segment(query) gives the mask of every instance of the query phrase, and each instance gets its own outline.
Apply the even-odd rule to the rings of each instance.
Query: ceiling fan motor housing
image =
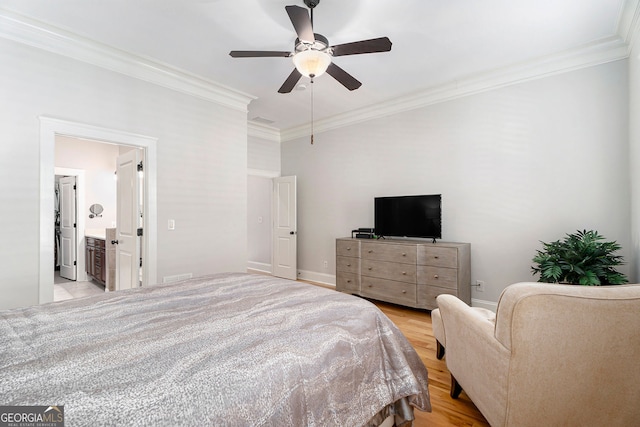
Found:
[[[320,2],[320,0],[304,0],[305,5],[310,8],[312,9],[316,7]]]
[[[303,42],[298,38],[296,38],[295,45],[295,53],[311,49],[311,50],[324,51],[329,47],[329,42],[327,38],[320,34],[314,33],[315,40],[313,44]],[[332,53],[327,50],[327,53]]]

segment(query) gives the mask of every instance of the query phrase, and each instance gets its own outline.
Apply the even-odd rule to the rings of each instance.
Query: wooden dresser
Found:
[[[438,307],[434,298],[443,293],[452,294],[469,304],[471,295],[470,286],[470,243],[429,242],[402,240],[376,240],[341,238],[336,240],[336,290],[365,297],[412,307],[432,310]]]

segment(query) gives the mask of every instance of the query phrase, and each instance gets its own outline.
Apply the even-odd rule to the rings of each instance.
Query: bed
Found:
[[[413,418],[413,407],[430,412],[427,370],[417,354],[399,330],[379,309],[366,300],[312,285],[259,275],[229,273],[187,280],[175,284],[154,286],[0,312],[0,405],[64,405],[65,425],[234,426],[359,426],[395,422],[399,425]]]

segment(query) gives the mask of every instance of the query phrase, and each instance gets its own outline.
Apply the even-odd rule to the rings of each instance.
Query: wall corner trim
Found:
[[[281,143],[281,134],[279,129],[274,127],[268,126],[254,121],[248,120],[248,135],[253,137],[260,138],[266,140]]]

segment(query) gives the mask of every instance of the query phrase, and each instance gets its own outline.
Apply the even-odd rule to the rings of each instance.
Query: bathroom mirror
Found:
[[[92,204],[89,209],[91,213],[88,218],[101,217],[102,217],[101,213],[102,213],[104,209],[102,205],[100,204]]]

